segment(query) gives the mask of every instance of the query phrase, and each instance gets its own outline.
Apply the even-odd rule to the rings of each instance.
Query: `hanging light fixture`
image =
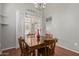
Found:
[[[35,3],[35,8],[41,9],[46,7],[46,3]]]

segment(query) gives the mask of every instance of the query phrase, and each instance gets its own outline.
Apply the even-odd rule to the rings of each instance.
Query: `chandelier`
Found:
[[[35,8],[41,9],[46,7],[46,3],[35,3]]]

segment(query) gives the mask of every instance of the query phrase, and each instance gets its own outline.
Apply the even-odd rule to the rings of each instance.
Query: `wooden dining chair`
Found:
[[[26,56],[31,55],[31,50],[30,52],[29,47],[26,43],[25,40],[21,37],[17,40],[19,41],[19,45],[21,50],[21,54],[22,56]]]
[[[53,40],[44,40],[46,48],[45,46],[45,55],[47,56],[51,56],[55,54],[55,48],[57,40],[55,39],[51,39]],[[48,48],[47,49],[47,47],[48,47]]]

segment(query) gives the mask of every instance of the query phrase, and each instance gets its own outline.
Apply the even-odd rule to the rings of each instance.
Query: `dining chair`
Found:
[[[46,48],[45,46],[45,55],[48,56],[53,56],[55,53],[55,48],[57,40],[55,39],[51,39],[53,40],[44,40]],[[47,49],[47,47],[48,47],[48,48]]]
[[[21,54],[22,56],[26,56],[31,55],[31,50],[30,52],[29,47],[25,41],[21,36],[18,40],[19,41],[19,45],[21,50]]]

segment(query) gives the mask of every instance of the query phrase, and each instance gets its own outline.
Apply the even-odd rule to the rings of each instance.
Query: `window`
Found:
[[[29,34],[30,33],[36,33],[37,29],[39,29],[40,31],[41,27],[41,20],[42,18],[37,16],[27,15],[26,14],[25,21],[25,35]]]

